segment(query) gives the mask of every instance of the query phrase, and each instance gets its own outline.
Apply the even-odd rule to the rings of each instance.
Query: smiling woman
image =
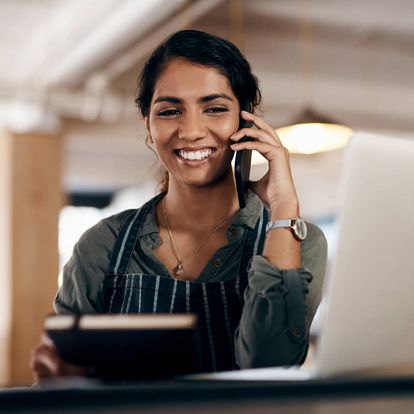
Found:
[[[240,109],[238,101],[232,90],[227,78],[214,68],[197,66],[187,60],[177,58],[171,61],[159,77],[154,90],[153,99],[150,106],[148,115],[144,117],[150,141],[152,142],[162,164],[169,173],[170,178],[169,183],[170,189],[175,188],[179,191],[183,191],[180,183],[194,184],[198,187],[208,184],[225,174],[231,178],[231,167],[230,163],[233,153],[229,145],[229,137],[238,130]]]
[[[308,349],[309,327],[320,300],[326,262],[326,241],[321,231],[315,226],[300,219],[299,203],[290,171],[289,156],[272,127],[253,113],[261,99],[256,80],[247,61],[232,43],[204,32],[185,30],[172,35],[154,51],[141,73],[136,101],[141,111],[150,142],[167,174],[161,193],[137,209],[125,211],[103,220],[85,233],[75,247],[71,258],[64,268],[62,285],[56,296],[55,308],[58,313],[194,313],[198,315],[201,334],[201,353],[207,370],[215,371],[252,367],[299,364],[304,361]],[[231,162],[234,152],[245,149],[256,151],[268,160],[269,170],[259,181],[250,183],[246,208],[239,208]],[[85,372],[62,361],[48,338],[33,353],[32,367],[38,377]],[[307,237],[296,234],[298,221],[307,231]],[[241,128],[241,121],[251,121],[253,128]],[[251,141],[240,141],[247,133]]]

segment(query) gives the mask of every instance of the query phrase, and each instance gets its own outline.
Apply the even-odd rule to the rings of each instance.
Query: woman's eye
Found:
[[[206,112],[211,113],[218,113],[227,112],[228,110],[227,108],[219,107],[215,107],[211,108],[208,108],[206,111]]]
[[[175,109],[170,109],[168,110],[163,110],[159,112],[158,113],[159,116],[166,117],[175,116],[179,114],[180,112],[179,110]]]

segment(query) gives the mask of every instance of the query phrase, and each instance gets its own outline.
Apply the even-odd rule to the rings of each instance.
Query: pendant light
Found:
[[[276,131],[284,146],[293,154],[304,154],[308,155],[340,149],[346,145],[353,132],[352,129],[322,114],[318,113],[310,107],[306,107],[298,116],[294,118],[291,124],[283,127],[277,128]]]
[[[301,0],[301,15],[299,21],[300,47],[301,53],[301,71],[303,83],[303,93],[306,103],[303,110],[297,115],[293,119],[289,124],[276,129],[276,131],[284,146],[293,154],[313,154],[335,150],[344,147],[353,133],[352,129],[329,117],[316,111],[309,102],[311,102],[312,93],[311,76],[312,69],[310,52],[312,40],[311,25],[309,17],[309,0]]]

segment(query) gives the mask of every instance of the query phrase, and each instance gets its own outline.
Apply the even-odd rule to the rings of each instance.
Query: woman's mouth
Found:
[[[214,151],[210,148],[206,148],[206,149],[191,151],[180,149],[175,152],[183,159],[191,161],[201,161],[207,159],[213,152]]]

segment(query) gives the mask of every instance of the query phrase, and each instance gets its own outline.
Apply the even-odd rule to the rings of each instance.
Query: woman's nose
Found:
[[[187,112],[182,116],[180,125],[178,133],[178,138],[189,141],[194,141],[202,138],[206,136],[206,127],[204,124],[201,114],[200,115],[196,113]]]

